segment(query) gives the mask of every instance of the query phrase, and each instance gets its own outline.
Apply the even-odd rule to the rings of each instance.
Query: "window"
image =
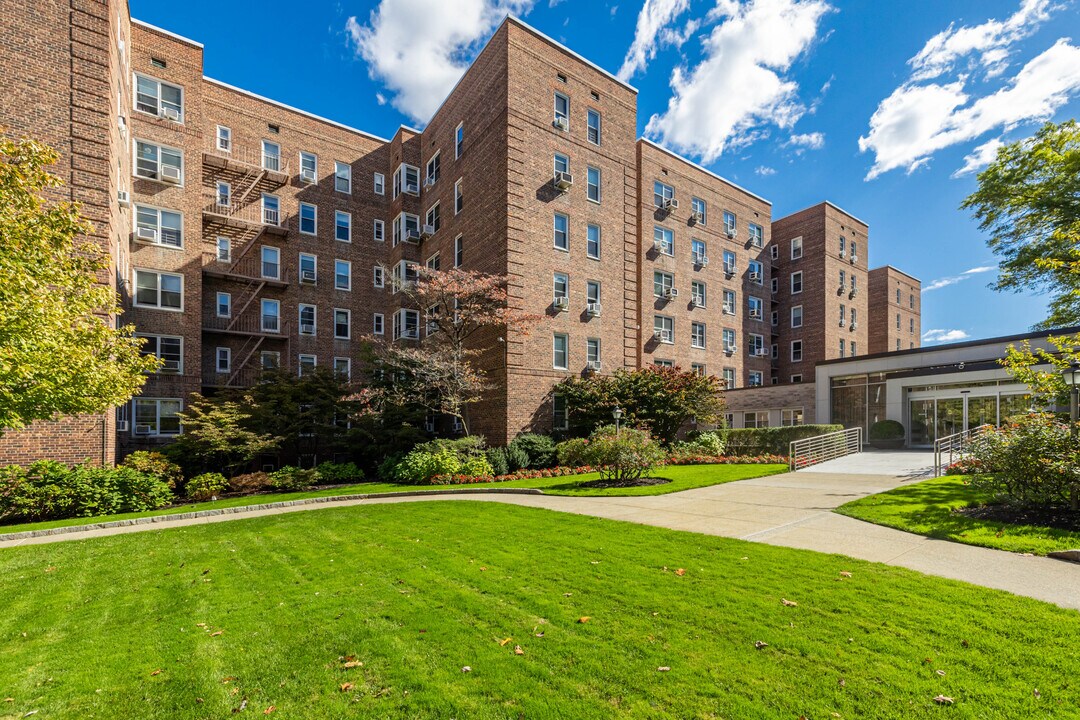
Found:
[[[704,200],[693,196],[691,203],[692,216],[697,224],[703,225],[707,225],[707,205]]]
[[[791,245],[791,259],[793,260],[800,259],[803,255],[803,237],[799,237],[792,240]]]
[[[735,253],[730,251],[723,251],[723,266],[725,274],[730,276],[735,274],[737,270],[736,257]]]
[[[463,262],[463,236],[458,235],[455,239],[454,244],[454,267],[460,267]]]
[[[346,309],[334,309],[334,335],[335,339],[349,339],[351,334],[351,312]]]
[[[462,179],[459,179],[454,186],[454,211],[455,215],[460,214],[463,209],[463,202]]]
[[[763,266],[761,262],[753,260],[748,262],[748,276],[751,282],[753,282],[759,285],[763,285]]]
[[[857,244],[853,239],[850,243],[850,247],[851,259],[854,263],[857,259]]]
[[[154,335],[137,335],[144,341],[140,350],[141,354],[159,358],[163,365],[159,368],[158,373],[183,373],[183,341],[182,337]]]
[[[385,239],[385,222],[382,220],[374,220],[373,231],[373,239],[378,242],[383,242]]]
[[[318,178],[317,163],[317,156],[313,153],[301,151],[299,154],[300,166],[300,177],[302,181],[313,183],[317,182]]]
[[[914,324],[914,318],[909,318],[909,334],[914,334],[915,329]]]
[[[691,297],[694,307],[706,307],[707,303],[707,290],[705,282],[693,281],[691,284]]]
[[[566,400],[564,396],[555,394],[552,400],[553,424],[553,430],[567,430],[569,426]]]
[[[779,280],[776,276],[771,279],[771,293],[775,295],[778,291],[779,284]]]
[[[846,257],[846,238],[843,236],[839,236],[839,257],[843,258]]]
[[[218,125],[216,132],[216,145],[218,150],[227,153],[231,152],[232,147],[231,142],[232,137],[230,128],[228,127]]]
[[[136,290],[135,305],[139,307],[154,308],[168,310],[183,310],[183,275],[146,270],[135,270]]]
[[[699,348],[704,349],[706,346],[706,326],[704,323],[694,322],[691,325],[691,346],[694,348]]]
[[[587,227],[587,243],[586,248],[588,257],[594,259],[600,259],[601,228],[597,225],[589,224]]]
[[[433,206],[429,208],[426,214],[425,223],[428,228],[431,232],[437,232],[441,227],[441,214],[440,203],[436,202]]]
[[[598,305],[601,303],[601,284],[597,281],[589,280],[586,285],[587,293],[586,291],[587,303]]]
[[[790,383],[800,383],[804,380],[802,374],[795,374],[790,376]]]
[[[316,306],[308,304],[298,304],[299,326],[299,334],[304,335],[315,335],[317,330],[317,311]]]
[[[659,271],[654,271],[654,296],[662,298],[667,297],[674,284],[674,279],[672,274]]]
[[[839,325],[843,327],[846,323],[846,308],[844,304],[839,305]]]
[[[803,274],[801,271],[793,273],[790,278],[791,290],[791,294],[797,294],[802,292],[803,288]]]
[[[409,165],[401,164],[395,171],[393,177],[393,190],[392,197],[396,198],[403,192],[408,194],[419,195],[419,169]]]
[[[280,367],[280,352],[276,351],[262,351],[260,354],[260,367],[265,370],[275,369]]]
[[[763,384],[763,374],[759,371],[750,371],[748,374],[748,387],[761,387]],[[743,422],[748,427],[767,427],[767,413],[746,413],[747,416],[754,415],[758,415],[758,424],[746,424],[748,421]],[[764,420],[761,419],[763,416]]]
[[[778,353],[778,344],[774,343],[771,346],[771,357],[773,360],[777,360],[779,356]],[[776,384],[775,379],[774,380],[774,384]]]
[[[142,141],[136,141],[135,176],[155,180],[163,180],[183,184],[183,156],[182,151]]]
[[[553,334],[553,369],[568,369],[568,336],[564,334]]]
[[[393,319],[393,339],[411,339],[416,340],[419,336],[419,314],[417,310],[401,309],[394,314]]]
[[[308,354],[300,354],[298,357],[298,375],[301,377],[311,373],[317,367],[317,356]],[[300,434],[303,436],[306,434],[302,433]],[[302,405],[300,409],[304,409]]]
[[[725,290],[723,292],[723,313],[729,315],[736,315],[736,295],[735,291]]]
[[[569,276],[563,273],[556,272],[553,276],[553,297],[557,302],[560,298],[564,299],[568,298],[569,292]]]
[[[900,288],[896,288],[896,302],[898,305],[901,304],[901,292]]]
[[[373,335],[383,335],[385,331],[384,324],[384,315],[381,313],[373,313]]]
[[[774,327],[778,327],[779,323],[779,316],[778,311],[771,311],[770,318],[770,325]]]
[[[455,130],[455,159],[461,158],[463,151],[463,123],[459,123]]]
[[[654,318],[654,339],[666,344],[674,344],[674,319],[666,316],[656,315]]]
[[[901,316],[898,312],[896,315],[896,328],[897,330],[901,329]]]
[[[850,343],[850,356],[854,358],[857,354],[857,348],[856,341],[852,340]]]
[[[803,358],[803,344],[801,340],[796,340],[791,342],[791,362],[801,362]]]
[[[280,279],[280,250],[275,247],[263,246],[261,249],[261,277],[269,279]]]
[[[800,328],[803,324],[803,306],[799,305],[791,308],[790,315],[790,326],[793,328]]]
[[[136,435],[151,436],[169,436],[181,434],[181,427],[179,414],[182,408],[182,401],[178,399],[135,398],[134,403],[134,431]]]
[[[343,211],[335,211],[335,239],[342,242],[351,243],[351,214]]]
[[[313,235],[317,233],[317,209],[315,205],[301,202],[299,208],[299,231],[304,234]]]
[[[181,248],[183,244],[183,219],[180,213],[145,206],[136,205],[136,229],[135,236],[137,240],[168,247]]]
[[[568,242],[569,235],[568,230],[569,220],[566,215],[559,213],[555,213],[554,218],[554,248],[569,251]]]
[[[437,252],[427,259],[426,263],[426,267],[431,270],[437,271],[441,269],[441,254]]]
[[[659,181],[654,181],[654,205],[657,207],[663,207],[666,200],[671,200],[674,196],[674,188],[671,186]]]
[[[373,178],[373,191],[378,195],[385,195],[385,176],[381,173],[374,173]]]
[[[280,225],[280,201],[278,197],[267,194],[263,194],[261,199],[262,211],[262,220],[264,224],[276,226]]]
[[[429,159],[425,169],[425,185],[430,187],[434,185],[439,179],[441,172],[441,157],[438,151]]]
[[[674,239],[672,230],[654,225],[654,247],[664,254],[670,256],[674,256]]]
[[[845,348],[846,350],[846,344],[844,339],[839,339],[839,357],[842,358],[846,357]]]
[[[568,156],[560,153],[555,153],[553,157],[554,171],[557,173],[561,172],[566,173],[570,173],[570,162]]]
[[[351,165],[339,161],[335,161],[335,191],[347,194],[351,194]]]
[[[850,276],[850,283],[851,293],[854,295],[857,291],[857,278],[853,271]]]
[[[141,112],[163,117],[176,122],[183,122],[183,91],[181,87],[163,82],[152,78],[137,74],[136,78],[135,99],[135,109]]]
[[[343,260],[335,260],[335,289],[348,291],[351,290],[351,262]]]
[[[598,365],[601,361],[601,344],[600,339],[594,338],[587,338],[586,351],[587,361],[590,365],[594,364]]]
[[[761,248],[764,246],[763,231],[763,226],[754,223],[750,223],[748,227],[750,244],[756,248]]]
[[[277,333],[280,332],[280,300],[261,299],[261,328],[263,332]]]
[[[216,317],[227,318],[231,317],[231,294],[224,292],[216,292]]]
[[[279,173],[281,166],[280,145],[266,140],[262,140],[262,169]]]
[[[587,172],[587,198],[591,201],[598,203],[601,201],[601,173],[600,169],[592,167],[588,167]]]
[[[914,309],[915,305],[914,295],[910,293],[909,298],[909,307],[910,309]]]
[[[767,353],[764,348],[764,339],[762,335],[758,334],[750,334],[748,347],[750,356],[758,357],[763,356]]]
[[[598,145],[601,145],[601,116],[600,112],[594,109],[590,108],[587,113],[587,136],[588,142]]]
[[[763,303],[760,298],[749,296],[748,299],[748,303],[749,317],[754,320],[763,320]]]
[[[215,198],[216,204],[227,210],[231,204],[231,185],[227,182],[219,181],[216,183]]]
[[[702,266],[707,260],[707,247],[704,241],[697,239],[692,239],[691,242],[692,260],[695,265]]]
[[[216,371],[219,373],[226,373],[231,371],[231,349],[227,347],[216,347]]]
[[[896,350],[899,351],[901,350],[901,342],[898,338],[896,341]]]
[[[857,309],[853,306],[850,311],[850,318],[852,329],[854,329],[857,325]]]
[[[763,428],[768,427],[768,412],[764,411],[760,412],[753,411],[751,412],[743,412],[743,428]]]
[[[691,363],[691,371],[695,374],[699,376],[704,376],[707,374],[706,369],[706,365],[699,363]]]
[[[737,220],[735,214],[729,211],[723,211],[723,223],[726,234],[730,237],[735,237],[737,233]]]
[[[734,368],[723,368],[722,375],[724,381],[725,389],[732,389],[736,387],[736,372]]]
[[[568,129],[569,125],[570,107],[570,101],[569,97],[559,92],[554,92],[554,124],[562,129]]]
[[[781,426],[794,426],[803,424],[803,409],[781,409]]]
[[[349,358],[335,357],[333,360],[333,367],[335,374],[347,380],[351,378],[351,361]]]
[[[732,353],[736,350],[737,340],[736,332],[734,329],[726,328],[722,331],[723,350],[727,353]]]
[[[299,282],[304,283],[315,284],[317,281],[317,257],[313,255],[304,253],[299,253]]]
[[[395,247],[402,242],[418,242],[420,238],[420,220],[418,216],[407,213],[401,213],[393,220],[393,246]]]

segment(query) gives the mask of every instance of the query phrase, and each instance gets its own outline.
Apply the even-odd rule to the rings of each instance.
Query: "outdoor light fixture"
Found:
[[[1061,371],[1062,376],[1065,384],[1069,389],[1070,395],[1070,415],[1072,426],[1071,431],[1074,438],[1076,437],[1078,428],[1077,429],[1078,414],[1080,414],[1080,361],[1074,360],[1070,365]]]
[[[623,410],[617,406],[613,411],[612,415],[615,421],[616,426],[616,430],[617,436],[619,435],[620,421],[623,416]]]

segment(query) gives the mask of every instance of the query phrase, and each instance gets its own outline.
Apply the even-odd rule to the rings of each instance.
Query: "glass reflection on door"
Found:
[[[911,446],[921,446],[932,445],[936,438],[934,431],[935,425],[934,399],[912,400],[910,404],[910,414]]]
[[[936,400],[936,438],[941,438],[963,431],[964,397],[959,398],[944,398]]]
[[[997,425],[997,398],[993,396],[989,397],[969,397],[968,402],[968,408],[967,429],[971,430],[984,425]]]

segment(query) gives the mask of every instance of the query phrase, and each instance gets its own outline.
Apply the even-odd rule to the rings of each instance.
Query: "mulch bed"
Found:
[[[645,477],[635,480],[628,480],[624,481],[616,480],[595,480],[579,484],[577,487],[582,488],[594,488],[598,489],[621,488],[643,487],[667,484],[672,481],[668,479],[652,477]]]
[[[952,511],[969,518],[987,521],[1001,522],[1019,525],[1028,525],[1048,527],[1067,531],[1080,532],[1080,513],[1073,511],[1066,507],[1020,508],[1003,505],[986,505],[974,507],[959,508]]]

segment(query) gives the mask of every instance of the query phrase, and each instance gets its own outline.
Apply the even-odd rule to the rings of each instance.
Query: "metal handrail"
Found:
[[[967,454],[968,447],[973,439],[994,428],[992,424],[984,424],[972,429],[969,429],[937,439],[934,444],[934,457],[935,477],[941,475],[942,463],[942,457],[947,454],[948,458],[946,467],[954,462],[954,458],[958,460]]]
[[[863,444],[862,439],[863,430],[861,426],[789,442],[789,470],[794,471],[812,466],[833,459],[861,452]]]

